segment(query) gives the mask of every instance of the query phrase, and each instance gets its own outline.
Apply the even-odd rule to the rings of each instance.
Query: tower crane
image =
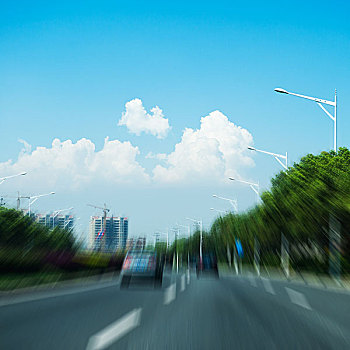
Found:
[[[97,209],[101,209],[103,212],[103,229],[101,230],[96,238],[102,239],[102,241],[100,245],[100,250],[102,245],[102,250],[104,250],[105,246],[105,239],[106,223],[107,213],[111,210],[106,207],[106,204],[104,204],[104,207],[101,207],[90,204],[87,204],[88,206],[93,207]]]

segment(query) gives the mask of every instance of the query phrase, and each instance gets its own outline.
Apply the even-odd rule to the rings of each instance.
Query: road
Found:
[[[22,295],[12,298],[4,297],[0,298],[0,349],[50,349],[199,349],[350,349],[350,293],[319,289],[299,284],[248,276],[229,276],[218,279],[210,276],[197,279],[194,273],[189,275],[185,272],[177,274],[165,274],[162,289],[154,289],[148,285],[138,284],[131,285],[128,289],[120,289],[117,280],[98,284]]]

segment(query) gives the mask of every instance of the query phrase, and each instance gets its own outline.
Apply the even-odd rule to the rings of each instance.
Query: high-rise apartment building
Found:
[[[128,236],[128,218],[124,217],[106,217],[106,228],[104,233],[104,216],[92,216],[90,223],[90,237],[89,246],[91,250],[100,251],[110,252],[114,252],[119,249],[125,249]]]
[[[70,230],[73,229],[74,223],[74,216],[69,214],[65,215],[61,215],[53,213],[49,214],[35,214],[35,221],[41,224],[53,229],[57,227],[64,229]]]

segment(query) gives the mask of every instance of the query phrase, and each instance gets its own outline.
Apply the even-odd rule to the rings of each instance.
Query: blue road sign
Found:
[[[240,240],[238,239],[235,240],[237,252],[239,257],[242,258],[244,254],[243,251],[242,245]]]

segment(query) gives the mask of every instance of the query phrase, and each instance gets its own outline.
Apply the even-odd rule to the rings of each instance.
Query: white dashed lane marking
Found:
[[[293,303],[309,310],[311,310],[311,308],[305,296],[301,293],[289,288],[285,287],[286,290],[292,303]]]
[[[140,323],[142,309],[138,308],[130,312],[101,331],[91,337],[89,341],[86,350],[97,350],[106,348],[126,334],[141,324]]]
[[[176,297],[176,283],[172,283],[165,291],[164,300],[164,304],[166,305],[171,303]]]
[[[252,274],[249,274],[249,281],[251,285],[252,286],[257,287],[257,283],[255,278],[254,278]]]
[[[265,289],[266,291],[267,292],[274,295],[276,294],[272,286],[270,281],[269,280],[265,278],[261,278]]]

